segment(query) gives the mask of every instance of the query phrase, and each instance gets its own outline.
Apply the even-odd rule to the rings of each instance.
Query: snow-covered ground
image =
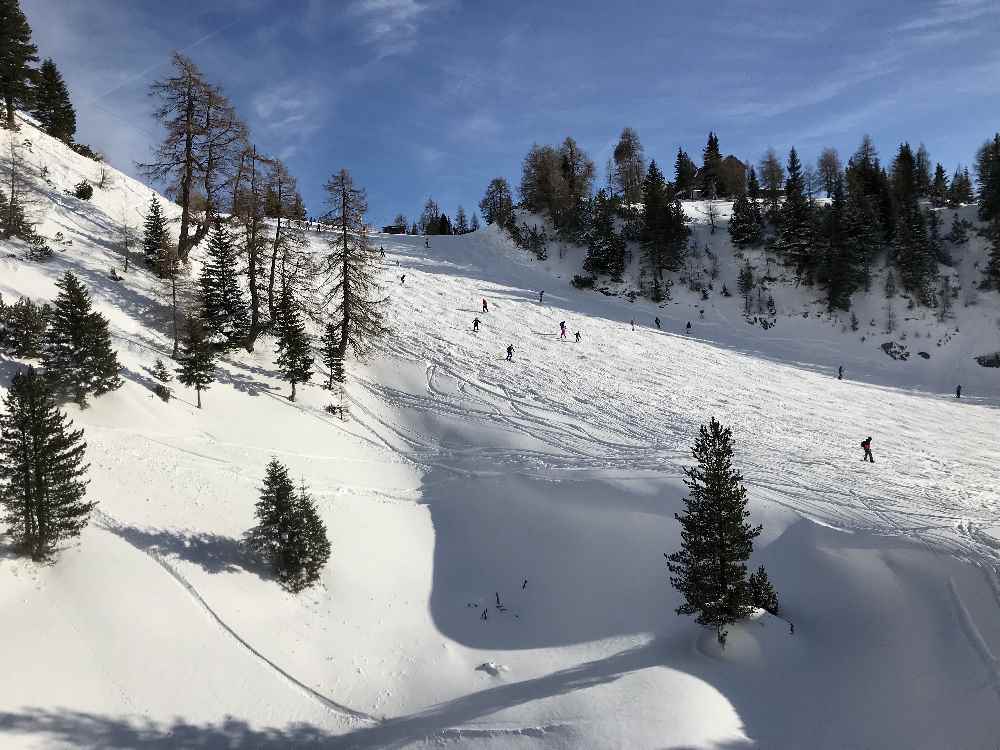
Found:
[[[337,747],[610,748],[995,748],[1000,731],[1000,467],[1000,372],[970,364],[971,354],[998,348],[995,293],[957,311],[960,332],[924,359],[896,362],[831,321],[802,316],[789,290],[774,329],[745,324],[739,297],[701,301],[681,291],[662,309],[568,286],[580,258],[532,262],[491,229],[460,237],[375,237],[386,250],[394,332],[377,360],[350,369],[345,422],[322,411],[332,397],[317,384],[304,387],[294,405],[274,371],[270,343],[224,361],[200,411],[185,388],[167,405],[150,392],[152,363],[170,350],[157,281],[141,269],[113,282],[115,224],[123,210],[144,212],[150,191],[120,174],[87,204],[60,193],[99,168],[32,130],[30,162],[47,166],[55,187],[40,231],[73,240],[44,265],[23,261],[18,244],[0,244],[0,295],[52,298],[56,277],[68,267],[84,279],[111,325],[124,369],[125,387],[68,412],[85,431],[98,514],[80,540],[49,566],[36,566],[0,546],[0,664],[0,746],[7,748],[237,748]],[[755,521],[765,523],[751,564],[766,564],[789,622],[765,614],[733,629],[725,652],[688,618],[678,618],[662,555],[678,548],[683,471],[697,427],[713,415],[733,427]],[[330,531],[334,554],[319,586],[292,597],[240,550],[266,462],[275,455],[311,487]],[[858,443],[872,434],[876,465],[862,464]],[[582,343],[558,340],[559,321],[582,333]],[[0,359],[0,382],[6,384],[20,363]]]

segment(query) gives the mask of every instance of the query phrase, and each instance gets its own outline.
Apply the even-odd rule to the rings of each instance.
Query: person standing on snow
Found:
[[[406,275],[404,274],[400,276],[401,285],[405,285],[405,281]]]
[[[634,318],[630,320],[630,322],[632,331],[636,330],[635,329],[635,322]]]
[[[843,366],[839,366],[838,369],[838,380],[842,380],[843,376]]]
[[[477,317],[475,317],[473,323],[473,330],[474,332],[478,332],[481,320]]]
[[[864,451],[863,461],[869,461],[875,464],[873,455],[871,449],[871,443],[873,437],[869,436],[860,444]]]
[[[543,300],[544,294],[545,293],[543,289],[539,293],[539,303],[541,304]]]
[[[956,389],[956,398],[961,398],[961,396],[962,386],[959,384]]]
[[[686,333],[690,333],[691,327],[692,327],[690,321],[688,321],[686,325]]]
[[[581,341],[581,334],[579,331],[575,333],[575,342],[578,343]]]
[[[567,331],[566,328],[566,322],[562,321],[559,325],[560,325],[560,338],[565,339]]]
[[[483,313],[488,313],[488,307],[487,302],[484,297],[482,300],[482,309]]]
[[[512,359],[514,351],[514,348],[512,344],[507,346],[507,354],[506,361],[510,362]]]
[[[658,330],[662,329],[661,328],[661,321],[658,316],[654,318],[654,322]]]
[[[425,239],[425,248],[429,249],[430,247],[429,243],[429,239]]]

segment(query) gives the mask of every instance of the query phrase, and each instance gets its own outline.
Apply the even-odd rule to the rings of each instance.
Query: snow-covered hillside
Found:
[[[55,182],[40,231],[73,240],[44,265],[26,262],[18,244],[0,243],[0,295],[51,298],[58,275],[70,268],[86,282],[110,323],[127,382],[120,390],[66,410],[86,432],[96,515],[80,540],[49,566],[36,566],[0,545],[0,662],[0,744],[5,748],[430,748],[994,748],[1000,732],[1000,467],[1000,371],[968,364],[970,353],[1000,348],[986,302],[961,311],[960,332],[925,360],[894,361],[834,323],[794,314],[767,331],[744,323],[738,296],[704,305],[682,293],[665,309],[571,288],[571,259],[533,262],[492,229],[458,237],[383,236],[395,333],[371,363],[351,366],[345,422],[322,411],[332,396],[317,385],[301,386],[294,405],[276,376],[270,343],[224,360],[200,411],[183,387],[168,405],[152,395],[150,368],[171,350],[157,280],[139,269],[114,282],[107,271],[120,263],[113,237],[122,211],[143,212],[151,191],[121,175],[86,203],[61,193],[100,168],[26,125],[31,162]],[[725,652],[689,618],[678,618],[662,555],[678,548],[683,468],[699,424],[713,415],[732,427],[755,521],[765,524],[751,563],[767,565],[788,621],[764,614],[733,629]],[[297,596],[286,593],[241,550],[266,463],[274,455],[310,486],[330,532],[333,555],[319,585]],[[862,464],[858,443],[871,434],[877,464]],[[0,359],[0,393],[21,363]],[[560,320],[583,341],[558,340]],[[958,381],[967,390],[960,402],[949,395]]]

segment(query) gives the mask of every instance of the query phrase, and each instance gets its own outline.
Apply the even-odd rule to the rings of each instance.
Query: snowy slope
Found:
[[[811,319],[786,318],[768,332],[743,323],[737,297],[708,308],[703,321],[683,296],[665,310],[570,288],[565,262],[532,263],[491,230],[456,238],[375,237],[386,249],[395,333],[378,359],[350,370],[347,422],[324,413],[331,394],[312,384],[291,405],[274,371],[269,343],[225,361],[199,412],[183,387],[169,405],[151,395],[149,367],[170,351],[155,279],[139,269],[112,282],[114,218],[122,209],[143,211],[150,192],[116,172],[121,197],[98,191],[88,205],[63,195],[47,207],[42,232],[61,231],[74,242],[45,265],[6,256],[21,247],[0,245],[0,295],[49,298],[63,269],[79,272],[110,320],[127,382],[120,390],[68,412],[85,429],[99,513],[81,539],[50,566],[35,566],[0,546],[1,659],[9,678],[0,683],[0,743],[4,748],[285,747],[662,748],[993,748],[1000,731],[1000,624],[997,378],[961,369],[970,400],[945,397],[955,376],[939,359],[892,362],[876,348]],[[733,629],[725,654],[691,620],[677,616],[661,553],[677,549],[683,466],[698,425],[714,415],[733,426],[755,520],[766,524],[752,562],[766,564],[794,628],[767,614]],[[239,547],[266,463],[274,455],[310,484],[330,531],[334,554],[320,585],[298,596],[286,595]],[[67,189],[94,166],[31,130],[32,158]],[[878,464],[861,464],[857,443],[871,433]],[[556,339],[560,320],[584,335],[580,345]],[[3,385],[20,364],[0,360]],[[662,333],[649,327],[654,313],[666,322]],[[845,364],[849,380],[835,380],[836,364]],[[509,342],[516,348],[513,364],[502,361]]]

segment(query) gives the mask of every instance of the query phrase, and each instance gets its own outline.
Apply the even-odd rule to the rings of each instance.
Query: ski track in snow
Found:
[[[215,611],[187,579],[159,553],[151,549],[144,549],[127,540],[127,536],[122,538],[137,550],[150,558],[187,592],[194,601],[231,639],[293,686],[328,709],[357,721],[373,723],[380,723],[378,718],[343,705],[331,699],[304,683],[272,661],[244,639]],[[97,509],[93,514],[109,531],[124,526],[104,512]]]

